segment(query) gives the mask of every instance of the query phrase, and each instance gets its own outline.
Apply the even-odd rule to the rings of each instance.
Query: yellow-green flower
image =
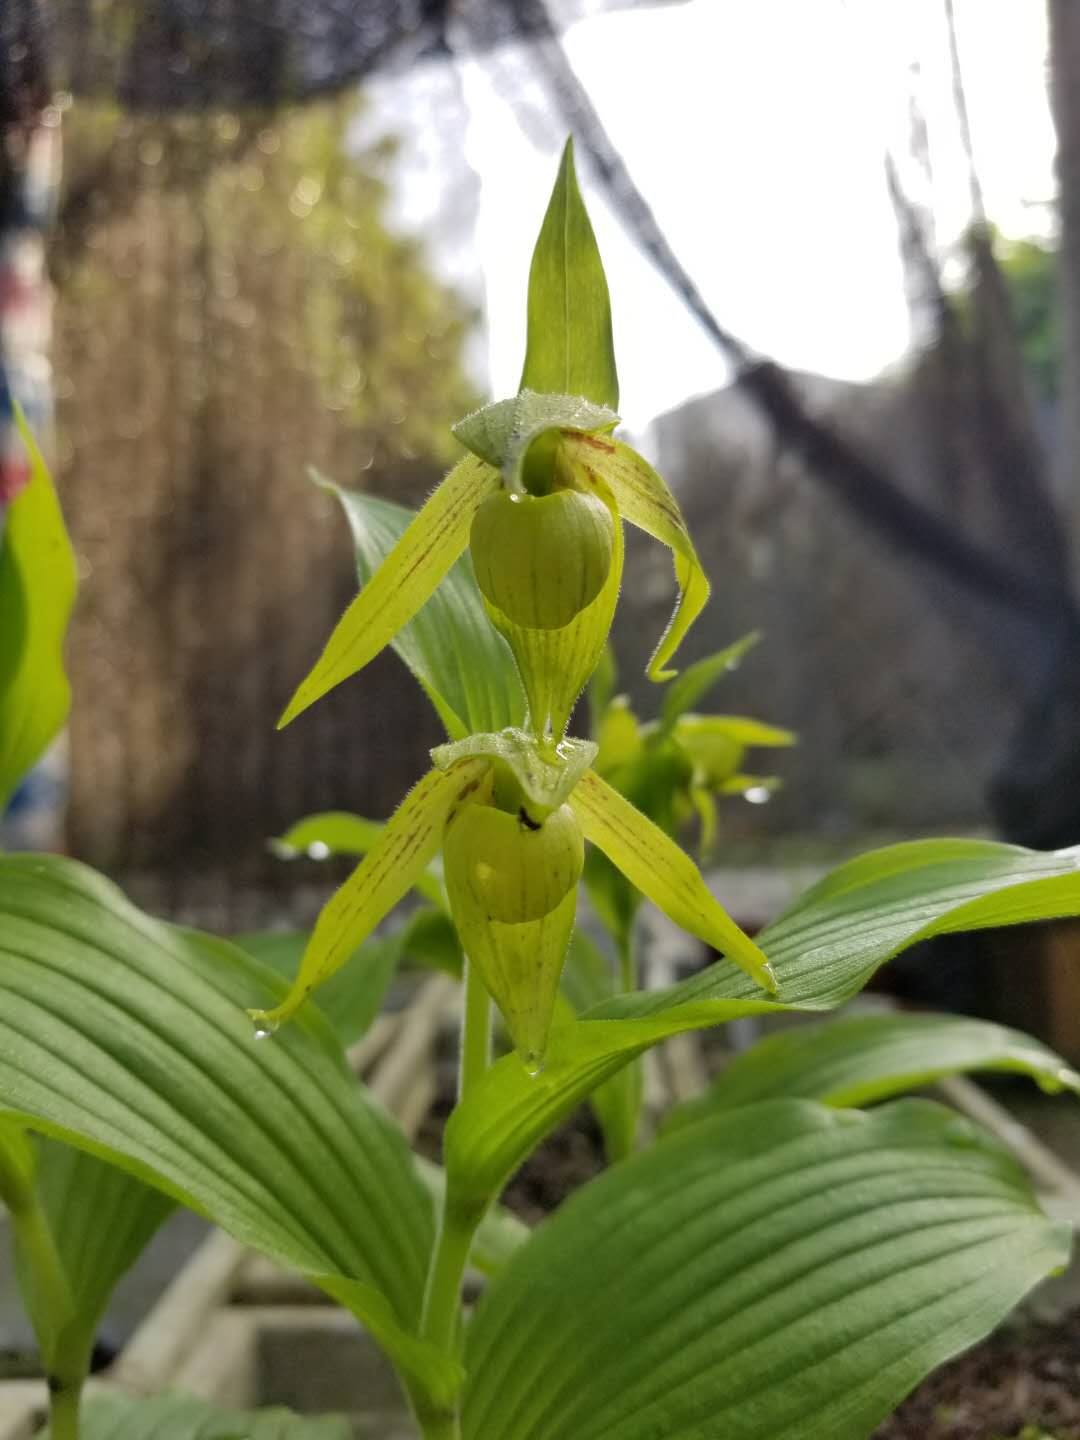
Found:
[[[604,853],[630,883],[665,911],[675,922],[725,954],[768,990],[776,989],[773,974],[762,952],[733,922],[707,888],[695,864],[676,843],[590,768],[597,752],[595,742],[564,739],[554,752],[527,731],[508,730],[492,735],[477,735],[433,750],[434,768],[415,786],[350,877],[321,912],[291,991],[274,1010],[252,1012],[257,1026],[271,1029],[294,1013],[315,988],[335,973],[418,879],[440,848],[451,911],[468,961],[478,967],[524,1062],[535,1070],[544,1054],[562,967],[574,921],[585,840]]]

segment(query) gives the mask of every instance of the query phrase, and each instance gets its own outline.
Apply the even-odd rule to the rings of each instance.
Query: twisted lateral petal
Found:
[[[316,664],[298,688],[278,723],[283,727],[338,684],[367,665],[422,606],[466,548],[474,514],[484,500],[501,488],[500,472],[475,456],[466,456],[450,472],[406,529],[400,540],[340,619]]]
[[[764,954],[725,912],[708,889],[696,865],[664,832],[591,770],[576,786],[569,802],[581,824],[585,837],[602,850],[630,881],[678,925],[708,943],[746,971],[763,988],[775,994],[777,990],[775,976]]]
[[[447,821],[461,797],[479,788],[490,772],[490,761],[469,758],[447,771],[433,770],[414,786],[356,869],[323,908],[304,953],[298,975],[285,999],[270,1011],[250,1011],[257,1026],[270,1030],[291,1016],[317,986],[333,975],[416,881],[439,848]]]
[[[709,598],[710,588],[675,497],[658,473],[628,445],[604,436],[567,433],[562,442],[571,457],[600,478],[613,497],[621,516],[671,549],[680,596],[675,611],[651,659],[647,671],[649,678],[660,683],[673,677],[677,672],[666,667]]]

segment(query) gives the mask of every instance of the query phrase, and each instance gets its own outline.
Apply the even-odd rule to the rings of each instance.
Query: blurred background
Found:
[[[767,805],[732,801],[723,818],[723,862],[812,866],[876,840],[963,829],[1049,847],[1080,842],[1080,7],[1064,0],[784,0],[3,0],[0,28],[0,364],[50,445],[82,580],[69,654],[75,699],[66,745],[32,781],[8,833],[62,847],[108,872],[161,912],[242,930],[312,880],[312,865],[274,862],[264,842],[305,812],[336,807],[384,817],[423,768],[438,725],[397,658],[389,654],[279,734],[273,721],[356,587],[348,537],[335,504],[307,481],[307,467],[403,503],[418,504],[459,452],[447,426],[482,399],[515,391],[523,352],[527,263],[568,131],[612,286],[624,425],[677,491],[715,589],[686,661],[760,628],[766,637],[713,702],[799,731],[800,747],[779,757],[784,784]],[[674,601],[668,552],[634,536],[614,642],[622,683],[647,718],[659,701],[641,671]],[[20,456],[4,441],[0,497],[20,484]]]

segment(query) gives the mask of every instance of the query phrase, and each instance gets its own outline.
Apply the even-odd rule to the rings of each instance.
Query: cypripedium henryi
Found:
[[[528,345],[519,395],[482,408],[453,427],[471,453],[453,468],[340,620],[318,661],[294,694],[279,723],[287,724],[323,695],[370,662],[430,597],[454,563],[468,547],[488,614],[514,655],[529,704],[528,729],[560,740],[579,695],[601,656],[614,613],[623,569],[622,521],[628,521],[671,548],[680,600],[648,666],[651,679],[671,678],[670,661],[708,598],[709,586],[674,496],[656,471],[630,447],[613,437],[618,397],[608,293],[593,233],[578,190],[569,143],[536,248],[530,275]],[[572,336],[560,322],[571,311]],[[576,263],[566,264],[568,247]]]
[[[576,911],[587,840],[674,921],[723,952],[769,991],[776,985],[765,957],[713,898],[694,863],[667,834],[592,769],[598,745],[565,735],[572,709],[604,652],[623,574],[623,520],[639,526],[672,549],[680,598],[647,672],[656,680],[671,679],[669,663],[710,589],[672,493],[648,463],[614,436],[618,392],[607,287],[567,146],[530,271],[527,355],[519,395],[483,408],[457,424],[454,432],[470,451],[385,551],[282,716],[282,725],[393,643],[419,678],[446,725],[451,742],[431,752],[435,768],[414,788],[318,920],[291,991],[274,1010],[253,1012],[258,1026],[272,1030],[341,966],[441,852],[447,902],[469,965],[499,1007],[517,1052],[533,1073],[542,1063]],[[504,698],[504,707],[486,700],[481,724],[466,692],[452,698],[422,657],[422,630],[439,649],[440,585],[452,570],[472,624],[490,632],[487,654],[496,670],[502,667],[490,644],[510,653],[524,706]],[[364,551],[364,524],[353,519],[359,553]]]

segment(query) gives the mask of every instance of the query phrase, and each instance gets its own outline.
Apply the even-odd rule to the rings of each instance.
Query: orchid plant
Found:
[[[344,1421],[262,1412],[227,1416],[190,1397],[81,1396],[95,1329],[115,1283],[175,1204],[186,1205],[312,1282],[354,1314],[388,1354],[424,1440],[862,1440],[928,1370],[985,1334],[1041,1277],[1066,1263],[1069,1234],[1042,1209],[1013,1159],[966,1121],[934,1101],[892,1098],[961,1069],[1020,1070],[1048,1089],[1080,1090],[1080,1077],[1042,1045],[1010,1030],[949,1016],[870,1016],[819,1023],[762,1040],[636,1153],[628,1125],[618,1161],[533,1232],[498,1208],[507,1179],[555,1127],[667,1037],[749,1016],[835,1010],[899,950],[939,933],[1080,914],[1078,857],[957,838],[895,845],[841,865],[752,940],[731,920],[675,837],[684,812],[711,822],[708,801],[739,775],[747,745],[787,743],[788,733],[692,711],[731,653],[671,677],[674,653],[708,597],[708,584],[674,496],[647,463],[619,439],[609,292],[567,147],[532,264],[522,390],[456,427],[469,452],[418,514],[342,491],[364,584],[283,716],[288,721],[392,643],[420,681],[448,731],[431,765],[385,827],[339,815],[302,823],[285,839],[292,848],[356,849],[360,864],[322,912],[289,983],[258,957],[255,937],[235,943],[149,918],[89,869],[62,857],[0,857],[0,1199],[9,1211],[18,1277],[42,1352],[52,1440],[207,1436],[339,1440]],[[424,1164],[345,1064],[341,1030],[370,1020],[372,995],[410,945],[452,968],[465,956],[458,1101],[445,1130],[442,1167]],[[59,648],[75,579],[49,476],[36,456],[33,483],[13,506],[0,555],[0,794],[61,723],[67,696]],[[641,991],[632,967],[600,998],[569,985],[579,882],[601,863],[625,894],[643,894],[722,956],[688,980]],[[597,684],[595,738],[568,734],[576,701],[603,656],[622,573],[625,520],[671,548],[679,600],[648,671],[667,686],[658,721],[642,726]],[[410,888],[426,900],[393,935],[372,933]],[[467,1267],[486,1278],[472,1311],[461,1300]],[[493,1005],[512,1043],[493,1054]]]

